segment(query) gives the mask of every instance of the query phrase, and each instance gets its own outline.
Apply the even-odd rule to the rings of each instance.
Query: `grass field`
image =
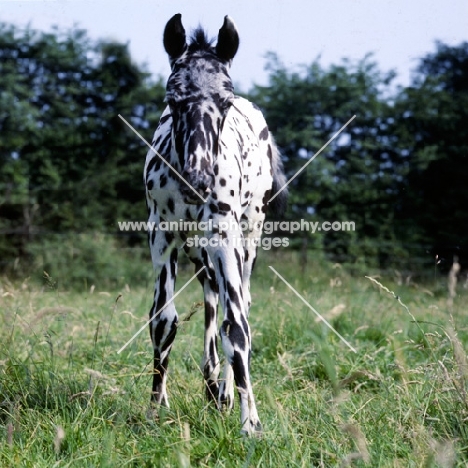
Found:
[[[197,312],[180,326],[171,361],[168,386],[171,408],[160,413],[158,422],[148,417],[152,356],[149,334],[145,331],[120,354],[116,353],[146,321],[152,297],[151,273],[146,284],[111,292],[89,284],[83,292],[67,292],[57,288],[52,277],[43,289],[28,281],[11,283],[4,278],[0,284],[0,467],[190,467],[323,467],[346,466],[398,467],[466,466],[468,459],[468,370],[465,350],[468,344],[466,293],[462,288],[449,309],[441,277],[426,285],[397,281],[396,275],[378,277],[378,281],[399,296],[400,301],[368,278],[349,276],[341,266],[309,263],[303,272],[293,254],[289,257],[263,256],[258,262],[252,285],[253,304],[250,321],[253,334],[252,375],[264,432],[261,438],[241,437],[238,404],[230,414],[220,414],[205,402],[200,366],[203,338],[202,290],[193,282],[176,301],[180,319]],[[356,349],[355,353],[315,317],[312,311],[269,270],[271,264],[313,306],[328,319],[336,330]],[[179,288],[191,276],[192,270],[182,269],[178,282]]]

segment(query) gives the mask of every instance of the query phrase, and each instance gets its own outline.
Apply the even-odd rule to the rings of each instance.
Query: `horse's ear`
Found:
[[[229,16],[225,16],[223,25],[219,31],[218,40],[216,47],[216,53],[221,60],[230,61],[234,57],[238,49],[239,45],[239,36],[235,25]]]
[[[181,18],[181,14],[176,14],[170,19],[166,25],[164,32],[163,39],[163,43],[166,51],[171,59],[174,59],[180,57],[184,51],[186,46],[186,36],[185,31],[182,24]]]

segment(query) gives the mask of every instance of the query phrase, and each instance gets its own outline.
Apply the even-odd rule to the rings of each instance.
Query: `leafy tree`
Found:
[[[433,253],[444,257],[449,266],[452,262],[452,254],[466,254],[468,243],[468,87],[468,43],[466,42],[454,47],[437,42],[436,51],[422,58],[411,86],[403,90],[398,98],[396,106],[398,118],[395,128],[401,153],[404,157],[409,173],[405,181],[400,207],[399,217],[405,221],[411,219],[412,227]]]
[[[117,116],[121,114],[150,139],[150,129],[155,127],[163,106],[164,89],[161,82],[150,83],[149,75],[132,63],[126,44],[101,42],[92,43],[81,30],[45,33],[0,24],[0,71],[2,78],[0,85],[0,228],[5,235],[0,243],[0,255],[5,259],[23,255],[32,238],[39,238],[48,232],[99,230],[115,231],[116,221],[123,218],[145,219],[142,175],[145,147],[126,127]]]
[[[355,114],[355,119],[291,184],[291,217],[307,218],[319,221],[355,221],[356,232],[329,232],[315,237],[315,245],[326,250],[335,261],[358,261],[385,266],[392,257],[401,253],[394,227],[394,204],[399,192],[399,185],[404,174],[399,170],[399,154],[393,149],[394,137],[389,131],[392,120],[392,103],[386,95],[395,73],[381,73],[368,56],[356,65],[347,61],[324,69],[317,60],[299,72],[289,72],[273,54],[269,60],[270,80],[268,87],[256,86],[250,95],[264,110],[269,124],[286,159],[286,168],[290,178]]]

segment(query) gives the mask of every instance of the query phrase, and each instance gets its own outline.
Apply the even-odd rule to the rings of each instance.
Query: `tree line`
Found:
[[[415,271],[439,258],[449,266],[453,254],[463,257],[468,241],[468,43],[453,46],[436,42],[435,50],[420,59],[409,87],[395,86],[395,72],[382,72],[370,55],[355,63],[347,60],[325,68],[318,60],[291,71],[273,53],[268,56],[269,83],[265,86],[255,85],[244,95],[261,107],[282,152],[288,177],[293,175],[355,114],[356,118],[291,184],[287,220],[355,221],[355,232],[299,233],[291,245],[320,251],[333,261]],[[92,41],[82,30],[41,32],[0,23],[0,265],[4,273],[17,261],[28,266],[37,246],[52,234],[99,232],[115,234],[123,245],[144,243],[145,236],[118,233],[117,221],[146,219],[142,175],[146,147],[118,118],[119,113],[149,140],[164,107],[164,78],[152,79],[147,71],[133,62],[126,44]]]

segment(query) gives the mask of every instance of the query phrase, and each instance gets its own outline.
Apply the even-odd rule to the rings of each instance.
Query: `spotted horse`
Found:
[[[228,71],[239,46],[239,36],[233,21],[226,15],[215,45],[207,37],[203,29],[197,28],[188,44],[180,13],[168,20],[162,41],[170,59],[171,71],[166,90],[167,106],[162,115],[146,159],[144,178],[150,226],[156,226],[148,232],[153,265],[158,274],[155,284],[154,301],[150,311],[150,333],[154,350],[154,372],[151,402],[168,406],[166,385],[169,356],[178,327],[178,316],[173,301],[179,250],[183,249],[193,263],[204,291],[205,327],[203,370],[207,397],[220,409],[232,408],[234,401],[234,382],[240,398],[242,432],[249,434],[261,432],[261,425],[257,411],[250,377],[251,335],[248,318],[251,303],[250,280],[263,221],[268,208],[278,214],[285,208],[287,192],[283,190],[269,203],[270,198],[284,186],[285,179],[279,153],[260,110],[252,103],[235,95]],[[223,319],[219,332],[225,357],[223,379],[218,379],[220,371],[217,320],[218,300],[222,305]],[[204,225],[203,242],[195,243],[192,230]],[[183,222],[187,229],[175,229]],[[163,224],[173,230],[157,228]]]

